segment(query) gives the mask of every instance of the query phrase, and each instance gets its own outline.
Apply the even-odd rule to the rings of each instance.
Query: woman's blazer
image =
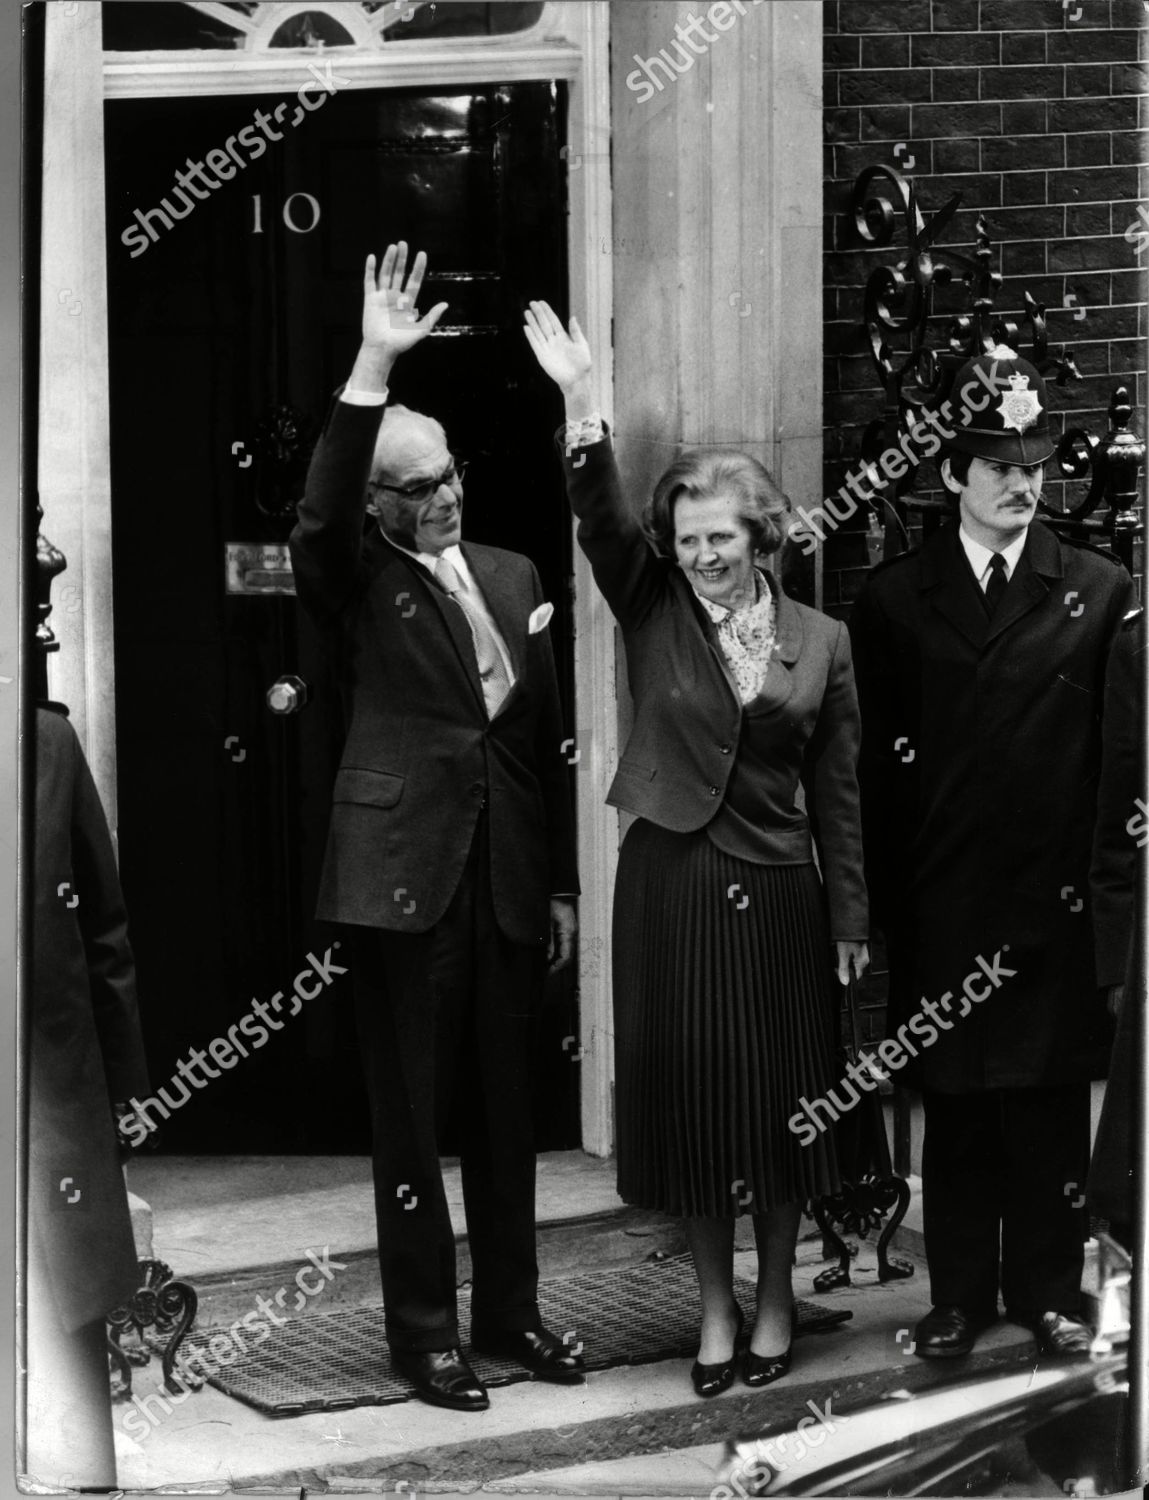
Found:
[[[691,832],[707,826],[722,805],[743,731],[743,707],[712,623],[679,566],[655,553],[623,498],[609,434],[593,445],[566,447],[561,429],[559,437],[569,498],[578,521],[578,541],[623,632],[635,721],[607,796],[608,803],[675,832]],[[776,603],[776,643],[760,697],[753,703],[755,742],[768,768],[762,771],[763,830],[772,863],[807,863],[814,858],[811,824],[827,889],[832,939],[863,941],[868,933],[856,767],[859,742],[859,720],[848,633],[842,624],[787,597],[770,576]],[[804,785],[806,812],[796,805],[800,781]]]

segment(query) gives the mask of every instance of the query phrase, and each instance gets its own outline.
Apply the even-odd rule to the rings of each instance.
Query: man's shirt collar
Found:
[[[470,581],[471,575],[460,546],[456,544],[447,548],[440,554],[431,554],[410,549],[404,546],[383,532],[389,543],[397,549],[418,562],[431,573],[434,574],[440,556],[446,559],[465,580]]]
[[[959,524],[959,538],[976,579],[983,584],[986,580],[994,550],[974,540],[965,529],[964,524]],[[1007,579],[1011,577],[1024,549],[1028,535],[1028,527],[1016,540],[1000,551],[1005,560]]]

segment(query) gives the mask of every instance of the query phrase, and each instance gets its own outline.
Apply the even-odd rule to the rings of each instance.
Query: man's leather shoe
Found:
[[[1018,1315],[1017,1321],[1032,1331],[1037,1343],[1039,1354],[1044,1357],[1067,1358],[1088,1354],[1092,1343],[1091,1330],[1077,1318],[1054,1311],[1027,1315]]]
[[[429,1403],[459,1411],[479,1411],[487,1409],[490,1403],[486,1389],[471,1368],[458,1348],[439,1351],[391,1351],[393,1369],[413,1386],[418,1396]]]
[[[502,1330],[483,1335],[472,1334],[472,1348],[478,1353],[513,1359],[539,1378],[561,1383],[581,1383],[585,1377],[584,1360],[555,1335],[544,1329],[536,1330]]]
[[[936,1305],[918,1324],[914,1331],[914,1354],[928,1358],[950,1358],[965,1355],[973,1349],[977,1334],[997,1321],[997,1312],[979,1312],[954,1305]]]

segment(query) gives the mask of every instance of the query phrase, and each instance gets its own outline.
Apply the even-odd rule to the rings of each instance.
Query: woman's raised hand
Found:
[[[376,256],[368,255],[365,266],[362,329],[364,345],[393,358],[411,348],[429,334],[448,305],[445,301],[438,303],[422,317],[418,315],[416,304],[427,264],[426,253],[419,251],[404,285],[408,248],[405,240],[388,246],[376,276]]]
[[[591,351],[575,317],[571,317],[568,332],[546,301],[531,301],[525,313],[525,334],[541,367],[566,394],[589,379],[592,367]]]

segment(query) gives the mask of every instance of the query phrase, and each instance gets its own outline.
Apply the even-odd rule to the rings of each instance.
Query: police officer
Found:
[[[1051,442],[1045,383],[1034,366],[1000,345],[962,366],[955,379],[938,466],[957,513],[919,548],[874,569],[855,606],[850,624],[863,725],[860,770],[868,878],[875,917],[886,933],[891,971],[889,1032],[926,1006],[935,1024],[913,1030],[912,1055],[897,1079],[921,1089],[924,1109],[923,1212],[933,1307],[914,1332],[919,1357],[959,1356],[998,1315],[999,1288],[1007,1317],[1033,1329],[1042,1355],[1070,1355],[1088,1348],[1089,1333],[1080,1320],[1091,1079],[1104,1073],[1110,1025],[1091,919],[1089,877],[1106,718],[1103,710],[1106,663],[1124,616],[1136,603],[1132,580],[1118,562],[1094,549],[1062,539],[1035,517]]]

